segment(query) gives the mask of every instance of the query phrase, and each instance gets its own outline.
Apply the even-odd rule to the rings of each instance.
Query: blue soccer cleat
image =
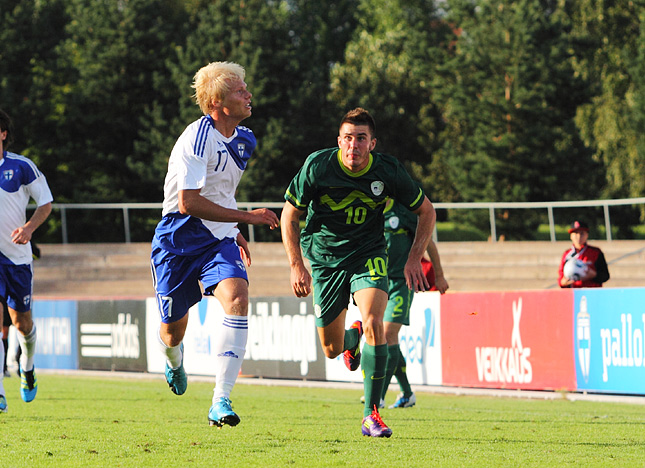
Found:
[[[21,386],[20,390],[21,396],[24,402],[30,402],[34,400],[36,396],[37,392],[37,380],[35,376],[35,368],[30,371],[26,371],[22,370],[19,364],[19,372],[21,379]]]
[[[221,396],[210,408],[208,417],[210,426],[216,426],[221,428],[224,425],[236,426],[240,421],[239,417],[232,409],[231,405],[232,403],[230,399]]]
[[[416,397],[414,393],[407,397],[401,392],[397,397],[397,399],[393,405],[389,406],[390,409],[399,408],[404,408],[413,407],[416,403]]]
[[[8,407],[6,399],[4,395],[0,395],[0,413],[6,413]]]
[[[362,433],[364,436],[377,437],[385,437],[389,438],[392,434],[391,429],[383,422],[379,413],[375,406],[371,414],[363,419],[362,424]]]
[[[361,353],[360,343],[362,338],[363,334],[362,322],[357,320],[350,327],[350,329],[358,329],[358,343],[357,347],[353,350],[345,350],[343,354],[344,362],[346,366],[350,371],[354,371],[358,369],[360,365]]]
[[[173,393],[177,395],[181,395],[185,393],[187,386],[187,377],[183,365],[183,348],[184,350],[183,343],[179,346],[182,353],[182,358],[180,366],[174,369],[169,366],[166,361],[165,374],[166,380],[169,386]]]

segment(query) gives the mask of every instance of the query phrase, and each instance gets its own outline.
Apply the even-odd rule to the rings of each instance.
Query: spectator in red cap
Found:
[[[560,263],[558,284],[562,288],[573,287],[571,288],[601,287],[604,282],[608,281],[610,277],[606,261],[603,252],[598,248],[587,244],[589,233],[589,228],[587,224],[581,221],[576,220],[572,224],[568,231],[573,244],[572,248],[568,250],[564,253]]]

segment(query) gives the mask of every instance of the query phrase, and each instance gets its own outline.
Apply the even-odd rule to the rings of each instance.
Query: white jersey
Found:
[[[16,244],[12,242],[11,235],[14,230],[24,225],[27,221],[26,210],[31,197],[38,207],[54,201],[45,177],[33,162],[27,158],[4,150],[3,157],[0,161],[0,263],[18,265],[29,264],[33,261],[31,244]]]
[[[216,204],[229,209],[237,209],[235,195],[239,182],[256,145],[256,140],[252,131],[246,127],[238,126],[230,138],[224,137],[215,127],[215,123],[211,117],[207,115],[189,125],[178,139],[171,153],[164,187],[163,218],[156,228],[154,242],[164,249],[180,255],[191,255],[216,242],[225,238],[236,238],[239,231],[235,222],[218,222],[206,220],[179,213],[178,194],[180,190],[200,189],[200,195]]]

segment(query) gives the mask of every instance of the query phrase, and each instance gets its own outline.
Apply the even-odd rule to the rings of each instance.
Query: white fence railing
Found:
[[[554,217],[554,209],[589,207],[602,207],[604,215],[604,223],[607,241],[612,241],[611,226],[611,221],[609,208],[614,206],[637,205],[645,205],[645,197],[636,198],[608,200],[558,201],[548,202],[475,202],[453,203],[434,203],[434,207],[438,210],[445,209],[483,209],[489,211],[490,227],[490,240],[495,243],[497,239],[497,231],[495,217],[495,210],[516,209],[547,209],[550,237],[551,242],[556,242],[556,237]],[[131,210],[152,209],[158,209],[161,213],[162,203],[111,203],[79,204],[53,203],[53,210],[59,211],[61,220],[62,242],[68,244],[68,226],[67,219],[69,212],[76,210],[122,210],[123,216],[124,238],[126,243],[131,243],[131,235],[129,214]],[[284,202],[238,202],[238,208],[248,210],[264,207],[274,209],[282,209]],[[255,242],[254,226],[249,225],[249,242]],[[433,237],[438,241],[436,228]],[[29,208],[36,208],[32,204]]]

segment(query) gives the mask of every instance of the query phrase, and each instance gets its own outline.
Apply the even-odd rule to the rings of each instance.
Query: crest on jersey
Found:
[[[384,183],[381,181],[375,181],[371,183],[371,190],[374,195],[378,196],[382,194],[384,189]]]
[[[392,229],[396,229],[399,227],[400,221],[398,217],[397,216],[393,216],[388,220],[389,222],[389,224]]]
[[[244,156],[245,148],[245,144],[243,143],[238,143],[237,147],[239,156],[242,157]]]
[[[2,175],[4,180],[11,180],[13,177],[14,171],[11,169],[7,170],[5,170]]]

